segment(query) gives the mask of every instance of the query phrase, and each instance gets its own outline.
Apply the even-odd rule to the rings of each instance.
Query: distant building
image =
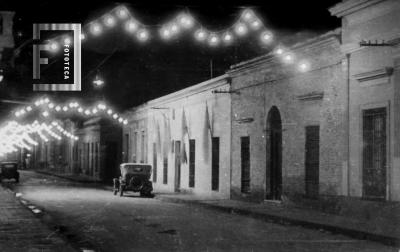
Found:
[[[71,175],[95,181],[111,182],[113,178],[119,176],[119,165],[121,162],[121,127],[108,120],[97,117],[77,123],[69,120],[59,121],[59,125],[79,138],[77,141],[67,138],[60,140],[52,139],[47,142],[39,141],[40,145],[35,148],[33,155],[34,168],[40,170],[58,174]]]
[[[15,13],[10,11],[0,11],[0,67],[3,68],[3,66],[7,60],[6,57],[8,53],[10,55],[11,50],[14,48],[13,25],[13,18]]]

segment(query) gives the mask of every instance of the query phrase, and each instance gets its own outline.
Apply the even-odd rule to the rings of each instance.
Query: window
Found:
[[[167,184],[168,182],[168,157],[167,155],[163,157],[163,184]]]
[[[312,198],[317,197],[319,192],[319,146],[320,142],[319,135],[320,128],[317,124],[317,126],[308,126],[305,128],[306,132],[305,153],[305,183],[306,189],[305,187],[306,196]]]
[[[363,140],[362,174],[363,190],[363,197],[371,199],[377,199],[384,200],[386,197],[386,191],[387,183],[386,179],[387,167],[387,131],[387,112],[385,107],[383,108],[379,108],[364,110],[363,113],[363,130],[362,134]]]
[[[194,187],[195,185],[195,141],[194,139],[190,139],[189,142],[189,187]]]
[[[241,192],[245,193],[249,193],[250,191],[250,139],[247,135],[246,137],[241,137]]]
[[[219,150],[220,146],[219,137],[213,137],[212,140],[212,176],[211,180],[212,184],[212,190],[218,190],[219,188]]]
[[[157,182],[157,150],[156,146],[157,147],[156,143],[153,143],[153,182]]]

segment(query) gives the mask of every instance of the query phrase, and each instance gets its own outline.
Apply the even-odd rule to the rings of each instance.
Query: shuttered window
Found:
[[[241,191],[244,193],[249,193],[250,191],[250,139],[247,135],[246,137],[241,137]]]
[[[189,187],[194,187],[195,185],[195,141],[194,139],[190,139],[189,142]]]

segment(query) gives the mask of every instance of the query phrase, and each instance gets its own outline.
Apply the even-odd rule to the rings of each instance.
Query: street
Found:
[[[43,220],[55,228],[77,249],[91,249],[97,251],[396,251],[396,249],[373,242],[353,239],[348,237],[294,226],[274,224],[239,215],[225,213],[196,206],[184,204],[168,203],[155,198],[141,198],[135,194],[128,194],[124,197],[114,196],[111,191],[102,188],[28,171],[21,171],[21,180],[19,185],[12,182],[2,182],[16,192],[22,193],[22,198],[41,209],[45,212]]]

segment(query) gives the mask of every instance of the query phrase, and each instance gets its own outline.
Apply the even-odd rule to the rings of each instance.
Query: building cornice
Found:
[[[329,32],[313,38],[297,43],[290,47],[288,49],[296,53],[296,52],[303,51],[311,49],[314,51],[319,48],[320,49],[330,45],[336,44],[340,45],[341,30],[342,29],[338,28]],[[243,71],[251,70],[256,69],[261,65],[269,65],[269,67],[273,67],[279,61],[273,51],[268,53],[268,54],[264,55],[245,61],[239,63],[231,66],[227,73],[231,76],[239,74]]]
[[[330,12],[332,16],[335,16],[340,18],[342,17],[358,11],[365,8],[378,3],[386,0],[348,0],[337,4],[330,8],[329,9]]]

